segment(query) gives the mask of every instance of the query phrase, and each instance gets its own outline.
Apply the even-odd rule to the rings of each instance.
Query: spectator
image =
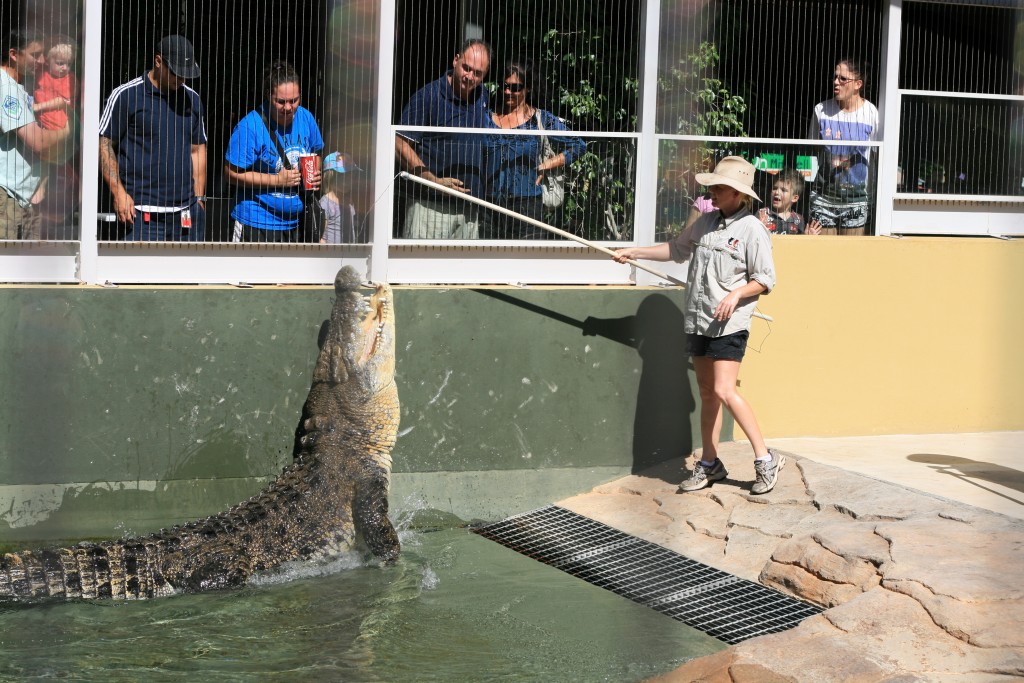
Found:
[[[618,250],[614,259],[619,262],[640,259],[689,262],[684,327],[687,338],[687,353],[692,357],[701,399],[702,458],[694,464],[692,475],[681,483],[680,492],[696,491],[726,477],[728,473],[718,457],[723,406],[728,409],[750,441],[755,457],[755,481],[751,489],[752,494],[765,494],[775,486],[779,472],[785,463],[785,457],[767,448],[751,407],[736,390],[740,363],[745,353],[751,318],[759,296],[772,290],[776,281],[771,241],[765,228],[749,211],[757,196],[753,189],[754,166],[740,157],[730,156],[720,160],[713,173],[697,174],[697,181],[708,187],[718,210],[705,214],[673,241],[650,247],[633,247]]]
[[[38,73],[33,99],[33,110],[43,128],[53,130],[68,127],[70,112],[76,111],[79,104],[79,86],[75,75],[71,70],[75,60],[76,47],[68,36],[55,36],[50,39],[44,68]],[[50,170],[47,197],[40,205],[43,239],[72,239],[74,232],[74,198],[78,198],[79,182],[73,145],[69,144],[51,150],[46,159],[56,166]]]
[[[366,241],[357,228],[355,207],[350,203],[350,179],[353,172],[362,171],[345,153],[333,152],[324,157],[322,185],[323,193],[319,201],[326,217],[326,230],[320,240],[320,244],[361,243]]]
[[[684,229],[689,228],[703,214],[716,210],[709,193],[705,191],[697,196],[690,208],[687,220],[684,225]]]
[[[413,95],[403,110],[400,125],[417,126],[485,128],[492,127],[486,91],[481,84],[490,66],[490,48],[483,40],[473,39],[465,43],[453,60],[453,68],[440,78],[424,86]],[[483,140],[479,134],[407,131],[396,136],[396,154],[401,167],[413,174],[446,187],[484,199],[483,174]],[[403,237],[414,239],[476,239],[479,235],[479,212],[475,204],[446,196],[442,199],[417,186],[415,197],[406,214]]]
[[[545,173],[567,166],[582,154],[586,147],[584,141],[577,137],[555,136],[547,137],[559,154],[545,160],[541,160],[542,140],[536,136],[489,135],[486,142],[489,201],[539,221],[544,219],[545,208],[543,204],[541,184]],[[553,114],[536,106],[539,99],[537,91],[543,80],[536,76],[529,60],[514,60],[505,63],[501,93],[491,117],[494,126],[503,129],[528,130],[567,130],[564,121]],[[532,239],[547,235],[542,229],[493,211],[486,237],[501,239]]]
[[[263,91],[266,101],[242,118],[233,130],[226,153],[225,174],[229,182],[237,186],[234,206],[230,216],[234,219],[234,242],[298,242],[302,239],[300,222],[305,201],[317,201],[311,194],[304,200],[300,194],[300,174],[298,160],[300,156],[319,153],[325,145],[313,113],[300,105],[301,95],[298,72],[288,62],[276,61],[264,72]],[[322,172],[318,172],[313,183],[315,189],[319,188]],[[283,150],[289,163],[286,168],[279,150]]]
[[[820,229],[821,234],[867,235],[870,212],[869,168],[871,153],[871,147],[846,144],[857,141],[876,141],[879,137],[879,116],[875,105],[863,98],[864,76],[862,67],[851,59],[843,59],[836,66],[833,78],[833,98],[816,105],[809,137],[833,142],[820,150],[820,170],[816,189],[812,189],[810,195],[810,225]]]
[[[99,155],[102,175],[113,196],[115,213],[127,240],[139,241],[203,241],[205,229],[205,197],[207,153],[207,138],[201,101],[197,92],[184,83],[200,76],[192,44],[181,35],[163,37],[156,48],[152,69],[145,74],[114,89],[108,99],[100,121]]]
[[[802,175],[796,170],[792,168],[783,168],[775,178],[771,196],[771,207],[762,208],[758,213],[758,217],[772,234],[805,234],[805,229],[810,234],[819,234],[817,228],[806,228],[803,216],[794,209],[802,196],[805,182]]]
[[[38,206],[47,193],[42,158],[54,147],[60,145],[68,138],[70,129],[66,126],[55,130],[48,130],[39,125],[32,110],[28,94],[22,83],[42,64],[44,47],[41,37],[34,32],[14,30],[7,33],[0,64],[0,189],[0,239],[40,239],[41,220]]]

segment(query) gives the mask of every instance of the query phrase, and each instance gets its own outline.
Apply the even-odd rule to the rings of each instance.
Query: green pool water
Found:
[[[293,566],[243,589],[138,602],[99,601],[28,606],[0,606],[0,681],[337,681],[402,683],[412,681],[538,681],[553,682],[638,681],[672,669],[688,659],[723,649],[724,644],[669,618],[523,556],[459,527],[402,532],[403,553],[396,566],[383,568],[355,553],[322,567]]]

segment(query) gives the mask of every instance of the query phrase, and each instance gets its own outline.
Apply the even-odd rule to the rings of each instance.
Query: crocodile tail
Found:
[[[51,599],[98,598],[143,599],[173,592],[158,569],[159,549],[156,544],[140,541],[117,541],[100,544],[82,544],[69,548],[47,548],[0,555],[0,601],[34,601]]]
[[[353,518],[356,530],[360,533],[373,554],[386,563],[391,564],[398,558],[400,551],[400,543],[397,533],[388,517],[388,475],[382,469],[379,474],[358,486],[353,501]]]

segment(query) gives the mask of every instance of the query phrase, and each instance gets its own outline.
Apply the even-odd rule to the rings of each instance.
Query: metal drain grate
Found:
[[[728,644],[734,644],[756,636],[787,630],[806,618],[820,613],[823,609],[795,599],[751,581],[729,574],[560,507],[548,506],[476,529],[476,533],[539,561],[665,614]]]

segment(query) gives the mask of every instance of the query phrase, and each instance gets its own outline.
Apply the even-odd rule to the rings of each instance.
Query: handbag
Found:
[[[541,183],[543,206],[548,209],[557,209],[564,203],[564,170],[560,166],[557,173],[550,171],[544,172]],[[557,155],[550,143],[547,136],[540,136],[540,159],[541,163]],[[536,113],[536,122],[539,130],[544,131],[540,109]]]
[[[299,218],[298,233],[300,242],[309,243],[319,243],[321,237],[326,231],[326,213],[320,204],[314,190],[305,191],[300,189],[300,199],[304,207]],[[261,117],[271,138],[274,142],[285,169],[292,169],[291,164],[278,138],[272,131],[266,114],[262,112]]]

